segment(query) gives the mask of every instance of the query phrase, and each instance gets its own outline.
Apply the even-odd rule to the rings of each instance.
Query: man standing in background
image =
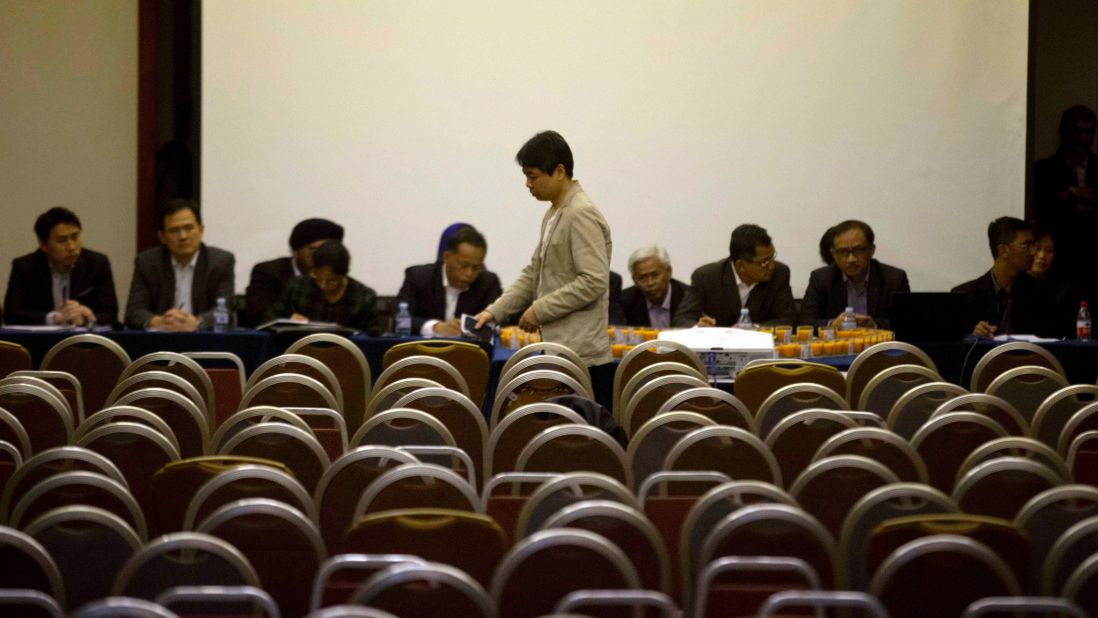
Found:
[[[523,145],[516,157],[526,179],[526,186],[535,199],[551,203],[541,223],[541,235],[530,262],[500,298],[477,315],[477,327],[491,321],[499,322],[527,306],[517,322],[520,327],[529,331],[541,330],[543,340],[563,344],[574,350],[591,369],[593,382],[612,374],[612,353],[607,335],[609,266],[612,244],[609,225],[573,175],[573,155],[564,138],[553,130],[537,134]]]

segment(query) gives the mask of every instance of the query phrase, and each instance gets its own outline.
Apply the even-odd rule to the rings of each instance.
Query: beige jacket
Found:
[[[558,208],[551,207],[542,219],[540,239],[530,262],[498,300],[486,309],[498,320],[515,314],[531,304],[540,321],[543,340],[563,344],[574,350],[590,366],[612,362],[612,356],[607,334],[609,265],[612,246],[609,225],[576,180]],[[557,218],[546,240],[546,226],[559,213]]]

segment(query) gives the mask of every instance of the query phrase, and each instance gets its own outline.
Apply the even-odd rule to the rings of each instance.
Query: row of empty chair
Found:
[[[489,568],[461,568],[486,594],[473,604],[509,615],[534,615],[497,594],[495,582],[506,554],[542,530],[530,524],[530,513],[520,522],[523,508],[501,511],[497,504],[536,502],[533,494],[576,469],[603,472],[597,493],[572,490],[578,498],[596,498],[596,503],[584,507],[611,519],[632,517],[651,526],[643,536],[662,539],[668,560],[646,559],[632,567],[650,575],[635,585],[629,577],[605,587],[653,590],[667,597],[647,597],[654,606],[669,600],[704,616],[711,605],[719,613],[735,607],[751,613],[764,598],[741,605],[718,592],[727,573],[767,571],[813,573],[800,567],[762,561],[724,562],[705,572],[712,563],[737,556],[759,556],[737,540],[734,555],[722,549],[689,546],[684,554],[680,530],[689,505],[700,503],[700,495],[711,486],[746,483],[771,488],[789,499],[759,500],[782,508],[760,517],[762,532],[771,532],[796,519],[804,530],[824,531],[836,551],[829,570],[803,556],[786,556],[809,564],[815,571],[814,588],[868,590],[869,582],[854,586],[848,562],[839,562],[843,526],[855,511],[856,503],[881,488],[916,487],[921,492],[937,491],[933,500],[921,494],[890,496],[900,502],[950,501],[956,510],[942,511],[960,519],[918,523],[920,530],[956,531],[963,526],[992,529],[1003,522],[1012,527],[1022,508],[1043,492],[1072,487],[1074,472],[1062,453],[1031,435],[1034,424],[1004,397],[992,394],[929,388],[943,383],[939,378],[909,384],[902,381],[890,392],[888,413],[848,409],[849,389],[844,395],[815,381],[772,385],[757,406],[747,404],[765,372],[774,383],[818,368],[809,364],[759,364],[742,373],[734,396],[709,386],[695,355],[680,363],[667,357],[682,352],[671,346],[653,346],[636,353],[637,365],[623,361],[615,380],[614,418],[629,436],[625,446],[590,424],[572,408],[542,401],[559,395],[590,395],[590,379],[581,365],[550,348],[529,352],[504,368],[489,420],[457,382],[448,386],[423,376],[403,377],[406,389],[386,394],[392,399],[369,407],[390,383],[363,393],[363,416],[350,438],[338,378],[325,376],[322,367],[294,358],[276,358],[269,364],[289,371],[267,376],[257,370],[241,387],[240,409],[203,436],[198,422],[199,449],[183,455],[179,435],[174,436],[178,456],[153,469],[143,488],[125,487],[145,521],[145,535],[183,529],[191,534],[211,533],[223,521],[210,517],[233,502],[250,515],[312,524],[319,542],[312,547],[318,557],[364,552],[373,556],[375,548],[400,555],[400,547],[383,547],[403,525],[481,517],[480,530],[499,528],[500,548]],[[213,404],[196,389],[176,385],[120,403],[128,395],[148,388],[109,393],[103,401],[115,404],[88,416],[71,430],[78,442],[91,435],[101,438],[120,428],[129,429],[130,452],[121,447],[106,459],[125,463],[139,439],[171,446],[174,430],[161,413],[150,412],[149,400],[154,394],[186,408],[185,401],[194,405],[185,418],[217,418]],[[1049,588],[1042,576],[1046,563],[1029,556],[1012,564],[1015,587],[1006,586],[1003,594],[1066,594],[1074,568]],[[311,472],[301,468],[296,456],[273,457],[284,461],[234,461],[232,457],[273,456],[277,442],[306,443],[318,462]],[[1066,382],[1041,399],[1033,414],[1059,392],[1065,428],[1086,408],[1090,390],[1062,393]],[[260,394],[272,384],[306,385],[322,405],[300,405],[292,388],[264,401],[247,396],[266,379]],[[261,487],[276,483],[268,478],[290,478],[272,497],[261,491],[248,498],[217,485],[231,486],[234,473]],[[178,493],[172,514],[182,513],[181,523],[163,524],[164,509],[157,510],[156,481]],[[911,435],[904,435],[890,419],[900,403],[923,412]],[[38,499],[28,501],[12,522],[16,500],[7,499],[0,509],[13,527],[26,525]],[[14,463],[27,463],[50,448],[34,450],[28,431],[29,450],[18,448],[18,436],[9,442]],[[304,611],[304,595],[279,584],[279,603],[298,603],[293,611]],[[658,516],[660,504],[677,506],[680,517],[672,532]],[[343,510],[326,523],[322,496],[330,491]],[[213,477],[198,476],[203,484],[215,483],[205,491],[189,475],[196,467],[216,468]],[[603,486],[620,487],[634,502],[606,500]],[[19,484],[55,490],[70,479],[28,483],[24,472]],[[891,369],[885,368],[862,389],[873,393],[895,381],[872,380]],[[42,387],[37,376],[22,374],[11,383]],[[428,555],[426,559],[452,565],[461,557]],[[874,589],[889,608],[894,609],[887,587]],[[717,588],[717,594],[697,594],[698,582]],[[114,384],[113,392],[138,373],[159,373],[154,369],[130,374]],[[1014,408],[1016,415],[1000,412],[1007,408],[982,405],[1001,401]],[[952,537],[939,547],[965,552]],[[233,452],[233,447],[254,441],[254,450]],[[883,561],[868,572],[875,578],[886,570]],[[1082,505],[1094,500],[1083,493],[1072,498]],[[1074,427],[1081,437],[1087,425],[1080,420]],[[557,524],[573,527],[572,513]],[[413,487],[409,498],[393,487]],[[684,556],[702,561],[700,574],[698,564],[679,560]],[[936,550],[919,546],[918,552],[934,555]],[[984,538],[974,542],[1000,550]],[[554,610],[559,597],[541,609]],[[447,581],[456,580],[419,565]],[[433,543],[420,554],[447,544]],[[355,538],[368,540],[363,544],[346,544]],[[651,577],[653,572],[667,571],[667,577]],[[364,473],[371,465],[382,474]],[[88,451],[101,452],[85,440]],[[375,464],[357,465],[369,460],[375,454]],[[446,505],[448,512],[429,512]],[[585,587],[601,587],[589,579]],[[623,505],[634,510],[623,516]],[[336,477],[350,484],[332,483]]]
[[[1065,483],[1036,494],[1010,519],[964,513],[954,499],[924,484],[891,482],[878,485],[852,502],[837,532],[810,511],[819,498],[810,491],[797,494],[760,481],[730,481],[713,472],[663,473],[638,495],[614,479],[593,473],[499,475],[478,498],[460,478],[438,466],[411,462],[394,465],[368,484],[358,501],[354,522],[331,551],[325,549],[316,511],[291,490],[292,477],[264,464],[240,463],[205,482],[190,505],[186,530],[144,540],[144,530],[90,499],[50,509],[16,528],[0,527],[0,571],[7,586],[42,590],[63,605],[95,600],[109,593],[153,600],[179,585],[261,586],[289,616],[335,603],[369,602],[371,577],[396,564],[447,564],[450,578],[478,600],[489,597],[492,611],[447,614],[533,616],[551,610],[570,592],[594,589],[646,590],[697,615],[750,615],[771,593],[790,588],[868,591],[895,615],[946,615],[984,597],[1026,594],[1068,598],[1093,612],[1098,573],[1098,489]],[[430,615],[436,601],[409,599],[395,589],[384,606],[401,615]],[[81,472],[48,476],[46,484],[62,484]],[[502,522],[513,522],[514,540],[509,539]],[[387,454],[394,463],[403,459],[399,450]],[[235,498],[234,493],[275,497]],[[232,486],[250,475],[253,484]]]

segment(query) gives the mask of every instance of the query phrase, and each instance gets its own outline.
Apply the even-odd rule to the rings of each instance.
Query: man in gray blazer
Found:
[[[130,328],[184,332],[209,329],[213,323],[213,312],[218,298],[224,298],[231,307],[234,290],[234,256],[230,252],[202,244],[203,227],[197,201],[178,199],[173,201],[160,213],[158,235],[162,245],[142,252],[136,256],[132,282],[127,302],[125,324]]]

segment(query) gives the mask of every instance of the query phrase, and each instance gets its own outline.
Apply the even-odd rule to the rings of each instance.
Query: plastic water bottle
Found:
[[[219,296],[216,300],[216,306],[213,315],[214,320],[213,327],[214,332],[228,332],[230,324],[230,314],[227,305],[226,298]]]
[[[1081,301],[1079,310],[1077,314],[1076,325],[1076,330],[1077,340],[1082,341],[1089,341],[1091,337],[1091,316],[1089,310],[1087,301]]]
[[[408,309],[408,304],[405,302],[400,302],[398,306],[398,310],[395,316],[395,333],[397,337],[407,338],[411,336],[411,331],[412,317]]]
[[[751,320],[748,309],[745,307],[740,309],[740,316],[735,328],[738,328],[748,330],[753,330],[754,326]]]
[[[845,308],[845,310],[843,319],[841,323],[840,330],[853,330],[857,328],[857,321],[853,307],[849,306]]]

